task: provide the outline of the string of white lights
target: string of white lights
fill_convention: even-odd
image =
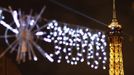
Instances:
[[[63,23],[59,23],[55,20],[51,21],[53,22],[48,23],[47,27],[47,31],[49,31],[49,33],[44,35],[46,35],[46,37],[44,37],[44,41],[47,42],[56,44],[55,45],[55,50],[54,54],[50,54],[54,57],[56,56],[57,58],[56,62],[60,63],[63,58],[65,58],[66,62],[71,64],[72,65],[77,65],[79,61],[80,62],[84,62],[86,59],[87,64],[91,66],[91,68],[97,69],[99,65],[99,64],[103,64],[103,69],[106,69],[105,65],[107,60],[107,57],[105,49],[107,45],[105,39],[106,37],[103,32],[93,32],[93,30],[86,28],[73,28],[69,27],[70,25],[71,24]],[[62,56],[62,53],[66,54],[64,55],[66,56]]]

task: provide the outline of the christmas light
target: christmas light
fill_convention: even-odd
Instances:
[[[35,47],[38,52],[45,58],[51,62],[57,61],[55,62],[60,63],[61,63],[63,58],[69,64],[73,65],[77,65],[78,63],[87,62],[87,65],[94,69],[98,69],[100,63],[101,64],[105,67],[106,61],[107,61],[106,54],[107,56],[105,49],[107,45],[105,39],[106,37],[104,33],[99,31],[99,32],[93,30],[85,27],[72,27],[72,25],[67,23],[59,22],[55,20],[50,21],[46,23],[46,24],[42,26],[37,24],[39,19],[41,19],[41,15],[44,8],[43,8],[38,16],[39,17],[35,17],[29,14],[30,15],[22,15],[18,12],[22,12],[20,11],[12,10],[12,12],[10,8],[9,14],[11,14],[12,15],[15,26],[15,27],[12,26],[7,23],[6,22],[6,21],[1,19],[0,22],[0,24],[6,28],[8,32],[11,31],[13,32],[13,35],[15,35],[15,41],[12,43],[6,43],[9,44],[9,48],[0,55],[3,56],[10,48],[13,53],[13,51],[17,51],[17,55],[16,60],[19,62],[23,61],[24,63],[26,60],[26,54],[28,54],[28,57],[30,61],[33,57],[33,60],[37,61],[38,59],[35,53],[34,52],[33,47]],[[39,39],[43,41],[41,42],[50,43],[54,45],[54,52],[48,52],[38,44],[34,41]],[[9,42],[9,38],[5,38],[6,41]],[[5,32],[6,35],[4,36],[10,36]],[[1,10],[0,13],[1,14],[2,14]],[[18,50],[13,50],[16,49]]]

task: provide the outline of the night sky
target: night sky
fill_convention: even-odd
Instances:
[[[47,7],[45,11],[42,16],[42,17],[47,19],[52,20],[54,19],[59,21],[68,23],[76,25],[78,24],[79,25],[87,27],[94,29],[101,30],[106,32],[107,28],[103,25],[89,19],[66,9],[55,4],[48,0],[0,0],[0,6],[3,7],[8,8],[8,6],[10,6],[14,9],[20,9],[26,13],[29,13],[31,9],[33,9],[33,13],[39,13],[39,12],[45,4],[46,8]],[[105,71],[100,68],[96,70],[92,69],[85,64],[87,63],[80,63],[76,66],[73,66],[64,62],[63,62],[60,64],[54,63],[50,63],[47,59],[43,59],[43,57],[39,55],[38,55],[40,59],[39,60],[38,62],[34,62],[30,61],[25,63],[19,64],[18,64],[15,62],[19,69],[22,74],[23,75],[108,75],[108,67]],[[123,39],[123,55],[124,65],[125,75],[133,75],[134,73],[134,69],[133,71],[134,65],[134,41],[134,31],[133,33],[134,27],[134,1],[132,0],[116,0],[117,12],[117,17],[120,25],[121,24],[123,28],[124,41]],[[59,2],[65,5],[81,12],[102,22],[108,25],[109,24],[111,23],[112,17],[112,0],[56,0]],[[14,58],[11,59],[15,60]]]

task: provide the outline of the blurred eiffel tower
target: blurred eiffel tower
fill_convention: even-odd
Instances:
[[[124,75],[123,61],[122,46],[122,37],[123,39],[122,34],[122,26],[118,24],[118,22],[116,16],[116,15],[115,0],[113,0],[113,18],[111,24],[107,27],[109,27],[109,38],[108,36],[109,40],[110,55],[109,53],[110,56],[109,61],[110,62],[109,65],[109,75]]]

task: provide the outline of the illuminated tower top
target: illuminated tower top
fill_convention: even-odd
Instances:
[[[115,0],[113,0],[113,18],[111,23],[108,27],[113,30],[113,29],[117,28],[121,29],[122,27],[123,26],[119,25],[117,20],[116,13]]]

